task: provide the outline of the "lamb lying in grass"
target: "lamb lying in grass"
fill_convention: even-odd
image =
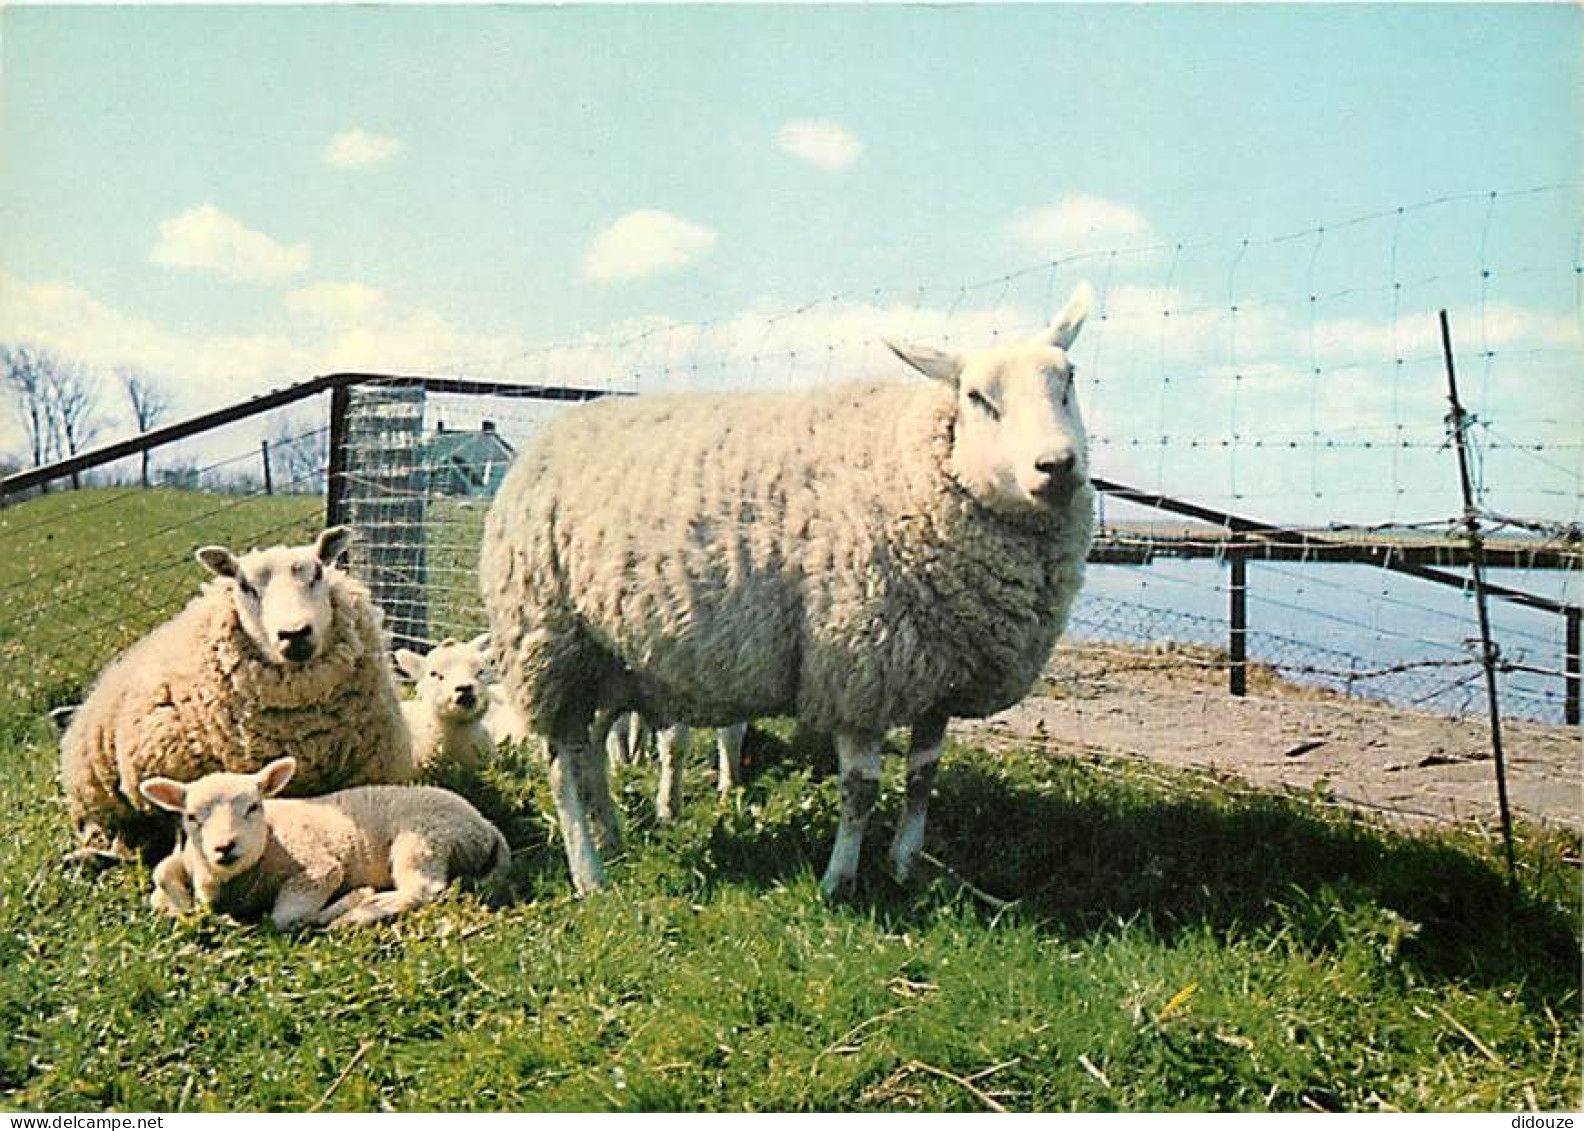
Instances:
[[[395,653],[398,670],[415,684],[415,697],[402,703],[402,712],[411,736],[415,779],[441,782],[474,776],[494,753],[494,743],[484,721],[493,701],[488,691],[492,680],[487,660],[488,638],[487,633],[466,643],[445,639],[425,656],[404,648]]]
[[[155,868],[151,906],[167,914],[182,915],[198,904],[244,919],[267,915],[277,929],[307,926],[350,926],[374,922],[438,898],[453,877],[478,876],[499,884],[509,868],[510,850],[502,834],[461,797],[443,789],[421,786],[374,786],[353,788],[311,799],[269,800],[290,781],[297,764],[286,756],[251,774],[213,773],[188,785],[163,777],[142,781],[140,791],[152,804],[181,816],[182,844]]]

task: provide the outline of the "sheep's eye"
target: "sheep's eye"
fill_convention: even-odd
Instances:
[[[432,671],[428,673],[429,678],[436,679],[441,678],[439,671]]]
[[[324,572],[322,564],[315,563],[313,575],[311,580],[313,584],[318,584],[323,580]]]
[[[246,579],[239,575],[237,578],[237,584],[240,591],[246,596],[250,598],[256,598],[258,594],[257,589]]]
[[[191,814],[184,814],[182,819],[185,825],[190,828],[197,826],[197,820],[195,816]]]
[[[995,405],[983,394],[977,390],[970,390],[968,396],[969,402],[993,420],[999,420],[1001,414]]]
[[[246,811],[246,816],[252,816],[258,813],[261,809],[261,802],[257,801],[253,801],[248,807]]]

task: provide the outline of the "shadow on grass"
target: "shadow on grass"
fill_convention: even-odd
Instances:
[[[1287,935],[1296,944],[1319,954],[1339,945],[1343,934],[1376,936],[1426,977],[1523,986],[1552,1001],[1579,988],[1575,868],[1558,861],[1554,844],[1526,850],[1531,889],[1542,857],[1551,871],[1529,897],[1512,901],[1496,857],[1465,836],[1396,833],[1289,798],[1205,789],[1201,778],[1174,795],[1171,786],[1130,777],[1125,768],[1028,752],[999,755],[954,749],[942,764],[931,809],[927,850],[973,887],[1016,904],[1005,913],[1068,937],[1141,922],[1165,939],[1185,930]],[[754,747],[760,779],[750,778],[747,800],[690,818],[672,836],[682,857],[670,865],[710,883],[781,884],[805,868],[819,874],[834,836],[836,788],[826,747],[815,739],[759,734]],[[884,874],[887,840],[895,824],[899,797],[893,783],[872,821],[863,856],[864,888],[857,908],[901,927],[929,917],[943,900],[962,899],[963,885],[944,875],[927,891],[905,892]],[[986,916],[999,913],[981,900]]]

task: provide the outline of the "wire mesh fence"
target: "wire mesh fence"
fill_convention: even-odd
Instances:
[[[698,323],[648,318],[584,340],[492,358],[460,357],[444,379],[337,379],[304,398],[158,448],[156,491],[131,488],[134,456],[87,471],[88,488],[0,510],[0,592],[0,660],[31,673],[7,694],[40,706],[72,699],[99,664],[194,592],[202,575],[190,553],[201,542],[255,543],[308,535],[328,514],[360,528],[351,567],[375,588],[397,643],[423,643],[483,630],[475,569],[484,513],[510,459],[575,398],[684,389],[783,388],[857,376],[901,375],[886,338],[965,350],[1034,332],[1080,278],[1094,281],[1100,301],[1073,354],[1096,475],[1136,489],[1103,499],[1098,549],[1068,637],[1113,664],[1150,663],[1220,677],[1237,665],[1288,685],[1459,715],[1484,710],[1470,591],[1396,571],[1401,563],[1461,576],[1459,485],[1447,442],[1435,309],[1450,309],[1474,418],[1478,498],[1499,585],[1534,596],[1545,608],[1499,600],[1495,610],[1505,712],[1556,723],[1569,714],[1569,676],[1576,668],[1580,571],[1584,420],[1584,274],[1575,185],[1429,201],[1288,233],[1095,250],[968,284],[858,289],[775,310],[753,308]],[[1229,523],[1193,522],[1138,500],[1151,495],[1260,519],[1287,533],[1234,584],[1230,562],[1252,539]],[[1232,633],[1235,593],[1248,629]]]

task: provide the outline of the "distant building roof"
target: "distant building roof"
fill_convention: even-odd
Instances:
[[[425,442],[425,465],[429,470],[429,488],[432,493],[451,495],[493,496],[515,454],[515,450],[495,429],[494,422],[484,421],[478,431],[448,431],[442,421]]]

